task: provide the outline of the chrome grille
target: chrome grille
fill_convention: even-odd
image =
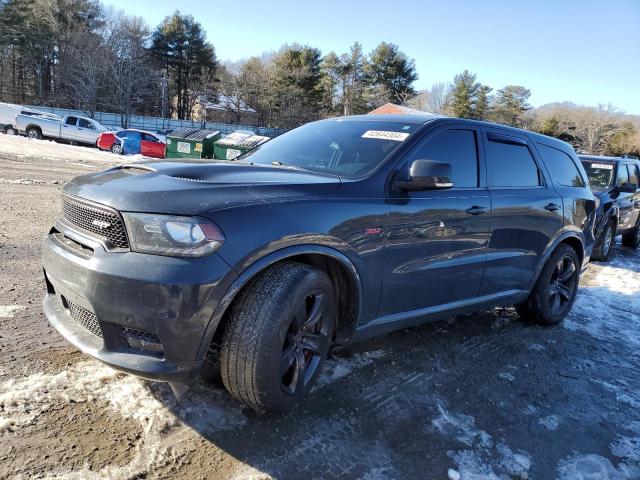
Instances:
[[[71,318],[76,324],[80,325],[99,337],[103,338],[101,330],[95,314],[65,299],[66,305],[70,313]]]
[[[90,203],[65,195],[62,200],[63,212],[63,218],[73,225],[110,241],[113,246],[119,248],[128,248],[129,246],[125,230],[124,224],[118,212],[107,207]]]

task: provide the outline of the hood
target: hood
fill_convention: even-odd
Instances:
[[[246,205],[300,197],[328,194],[336,190],[341,184],[339,177],[287,168],[220,161],[153,161],[120,166],[103,172],[77,177],[65,186],[66,193],[107,205],[121,211],[164,213],[183,215],[205,215],[216,210]]]

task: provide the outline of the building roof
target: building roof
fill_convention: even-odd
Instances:
[[[368,114],[385,115],[383,114],[400,115],[434,115],[429,112],[423,111],[405,106],[391,103],[388,103],[384,105],[375,109]]]
[[[206,109],[232,111],[238,111],[246,113],[256,113],[256,110],[247,105],[244,101],[234,96],[228,96],[223,94],[219,94],[217,101],[213,102],[206,102],[205,107]]]

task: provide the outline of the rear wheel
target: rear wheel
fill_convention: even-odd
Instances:
[[[9,126],[5,128],[4,132],[8,135],[17,135],[17,133],[18,133],[14,127],[10,126]]]
[[[29,127],[26,131],[28,138],[37,139],[42,139],[42,133],[39,128],[35,127]]]
[[[622,245],[628,247],[633,248],[637,248],[640,244],[640,226],[636,224],[636,227],[630,232],[622,235]]]
[[[596,244],[593,251],[592,258],[599,261],[605,262],[609,260],[613,249],[613,241],[615,237],[615,223],[610,219],[606,226]]]
[[[258,410],[281,411],[289,410],[311,390],[315,383],[328,352],[332,338],[336,312],[335,292],[331,281],[325,272],[302,263],[286,262],[269,268],[257,276],[243,291],[232,306],[223,335],[220,356],[221,374],[224,385],[234,398]]]
[[[123,153],[123,149],[121,144],[116,142],[110,147],[110,151],[115,154],[119,155]]]
[[[573,248],[563,243],[555,251],[543,269],[538,280],[527,301],[516,306],[518,313],[526,319],[544,325],[552,325],[560,323],[569,312],[575,300],[578,287],[580,263],[577,254]]]

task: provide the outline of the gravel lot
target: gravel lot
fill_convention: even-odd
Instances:
[[[0,478],[151,478],[316,479],[344,478],[581,479],[640,479],[640,254],[617,246],[616,259],[607,264],[592,264],[582,282],[581,294],[571,315],[560,327],[542,328],[520,322],[512,309],[500,309],[396,332],[334,353],[314,394],[298,410],[282,416],[257,415],[233,402],[221,387],[198,384],[178,403],[165,385],[147,382],[114,371],[79,353],[48,326],[40,307],[44,289],[40,264],[40,241],[59,213],[59,194],[65,182],[75,176],[126,160],[122,157],[77,147],[0,135]]]

